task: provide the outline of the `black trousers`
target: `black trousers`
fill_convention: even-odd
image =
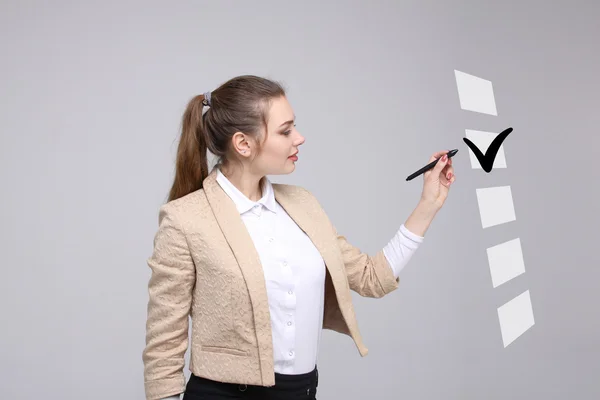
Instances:
[[[234,399],[257,400],[289,400],[294,399],[317,400],[316,395],[318,383],[318,371],[316,365],[314,370],[304,374],[290,375],[275,373],[275,386],[271,387],[219,382],[196,376],[192,374],[186,386],[186,389],[182,400],[217,400]]]

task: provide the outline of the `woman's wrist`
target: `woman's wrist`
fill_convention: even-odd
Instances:
[[[408,230],[417,235],[424,237],[426,232],[438,211],[440,210],[436,205],[426,200],[421,199],[404,224]]]

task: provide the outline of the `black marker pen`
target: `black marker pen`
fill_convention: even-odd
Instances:
[[[406,180],[409,181],[422,174],[431,169],[436,165],[439,160],[439,158],[438,158],[412,174],[407,177]],[[447,153],[448,157],[449,158],[453,157],[458,151],[458,149],[453,149],[455,150],[452,150]]]

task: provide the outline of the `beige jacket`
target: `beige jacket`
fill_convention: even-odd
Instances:
[[[188,346],[188,315],[192,322],[189,370],[196,375],[217,381],[267,386],[274,386],[274,373],[270,319],[266,288],[260,261],[252,240],[234,204],[216,181],[216,169],[214,168],[199,190],[163,205],[159,212],[159,227],[154,240],[154,250],[147,262],[152,272],[149,285],[146,332],[146,346],[143,352],[145,391],[147,399],[156,399],[183,392],[185,388],[184,355]],[[326,265],[324,327],[350,336],[363,357],[368,351],[363,342],[357,324],[350,289],[366,297],[381,297],[396,289],[399,283],[381,249],[373,258],[362,252],[337,232],[317,200],[309,191],[299,186],[273,183],[276,200],[312,241],[322,256]]]

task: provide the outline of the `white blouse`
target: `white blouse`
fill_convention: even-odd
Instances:
[[[318,251],[309,238],[296,224],[281,206],[276,202],[271,182],[265,177],[262,198],[256,202],[252,201],[241,192],[218,170],[217,181],[236,206],[258,252],[263,269],[267,291],[272,330],[274,362],[274,371],[283,374],[300,374],[312,371],[316,365],[322,329],[324,301],[325,265]],[[411,232],[402,224],[397,232],[383,250],[396,278],[424,238]],[[179,394],[163,399],[168,400],[179,399]]]

